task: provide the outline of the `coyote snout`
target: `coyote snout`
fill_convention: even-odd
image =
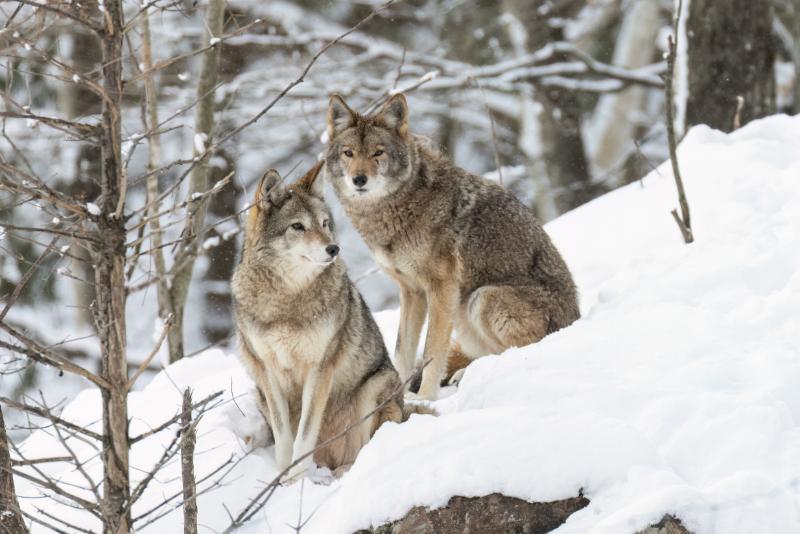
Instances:
[[[310,230],[300,230],[307,234],[301,244],[295,245],[295,249],[303,259],[317,265],[326,265],[334,261],[338,255],[340,248],[332,239],[323,232]]]

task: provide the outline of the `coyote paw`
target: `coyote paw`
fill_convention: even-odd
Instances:
[[[328,467],[322,466],[315,469],[311,469],[308,474],[308,479],[315,484],[318,484],[327,486],[331,484],[338,477],[335,471],[331,471]]]
[[[425,399],[423,397],[416,393],[410,391],[406,391],[404,394],[404,401],[411,402],[423,402],[427,399]]]
[[[452,386],[458,386],[464,375],[466,368],[463,368],[456,371],[447,382],[447,385]]]
[[[303,467],[299,466],[294,466],[280,481],[282,485],[287,486],[292,485],[297,482],[301,479],[307,474],[307,470]]]
[[[417,393],[406,391],[404,395],[404,400],[408,402],[413,402],[424,403],[436,401],[438,397],[438,387],[437,391],[431,392],[427,392],[421,391]]]

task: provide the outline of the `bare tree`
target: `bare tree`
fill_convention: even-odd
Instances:
[[[184,392],[181,419],[182,428],[180,449],[181,454],[183,498],[184,502],[184,534],[197,534],[197,487],[194,470],[194,453],[196,442],[196,430],[192,415],[192,397],[191,390],[187,388]]]
[[[703,123],[724,131],[731,131],[737,108],[737,96],[745,99],[741,113],[742,124],[775,112],[775,87],[774,66],[776,51],[773,29],[774,12],[771,0],[692,0],[689,5],[689,17],[687,21],[688,55],[688,100],[686,106],[686,126]]]
[[[23,534],[28,532],[20,510],[15,491],[11,459],[9,450],[4,417],[0,405],[0,531],[6,532]]]

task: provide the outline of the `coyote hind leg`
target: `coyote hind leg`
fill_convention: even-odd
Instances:
[[[553,295],[539,287],[502,285],[504,286],[485,286],[477,289],[470,296],[468,304],[468,315],[473,327],[478,331],[500,351],[513,346],[525,346],[539,341],[549,333],[550,318],[547,311],[552,308]]]
[[[338,477],[352,465],[361,449],[384,422],[390,421],[398,423],[402,421],[403,412],[401,383],[395,370],[388,366],[380,369],[368,378],[354,393],[353,398],[346,401],[347,405],[340,413],[331,417],[319,441],[323,441],[338,434],[349,427],[355,425],[346,435],[319,451],[315,458],[318,464],[328,466]]]

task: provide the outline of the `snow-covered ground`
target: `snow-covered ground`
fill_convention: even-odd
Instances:
[[[701,126],[690,131],[679,152],[697,242],[685,246],[669,211],[678,204],[668,161],[641,181],[604,196],[550,223],[547,228],[569,263],[581,291],[583,319],[537,344],[480,360],[469,367],[458,390],[436,404],[441,416],[413,416],[407,423],[383,425],[344,478],[325,486],[307,481],[279,489],[262,512],[242,532],[294,533],[292,526],[311,518],[301,531],[306,534],[344,533],[399,518],[415,505],[440,506],[454,495],[476,496],[496,492],[541,502],[585,493],[592,503],[571,517],[556,533],[626,533],[635,531],[672,512],[694,533],[800,533],[800,154],[800,117],[777,116],[755,122],[728,136]],[[240,438],[257,431],[260,423],[248,393],[250,383],[235,356],[212,351],[172,365],[130,398],[131,433],[135,435],[173,416],[179,408],[181,390],[190,385],[197,400],[214,391],[223,390],[222,402],[201,421],[196,459],[199,479],[230,458],[238,462],[221,485],[199,497],[200,523],[207,532],[222,531],[229,521],[226,509],[235,515],[276,473],[269,448],[248,452]],[[135,482],[155,463],[176,432],[173,427],[134,445],[131,462]],[[134,511],[134,517],[180,490],[180,461],[173,461],[151,484]],[[42,507],[59,518],[97,527],[92,518],[49,500],[35,499],[37,492],[20,478],[17,491],[26,510]],[[85,390],[66,408],[62,417],[100,429],[99,394]],[[27,458],[65,455],[56,439],[40,430],[21,445]],[[64,464],[42,464],[41,469],[58,476],[64,485],[85,483],[82,474]],[[178,532],[183,517],[178,509],[143,532]],[[377,314],[389,346],[393,346],[397,312]],[[82,458],[96,457],[96,449],[72,439],[73,451]],[[101,468],[96,458],[88,464],[88,474],[98,479]]]

